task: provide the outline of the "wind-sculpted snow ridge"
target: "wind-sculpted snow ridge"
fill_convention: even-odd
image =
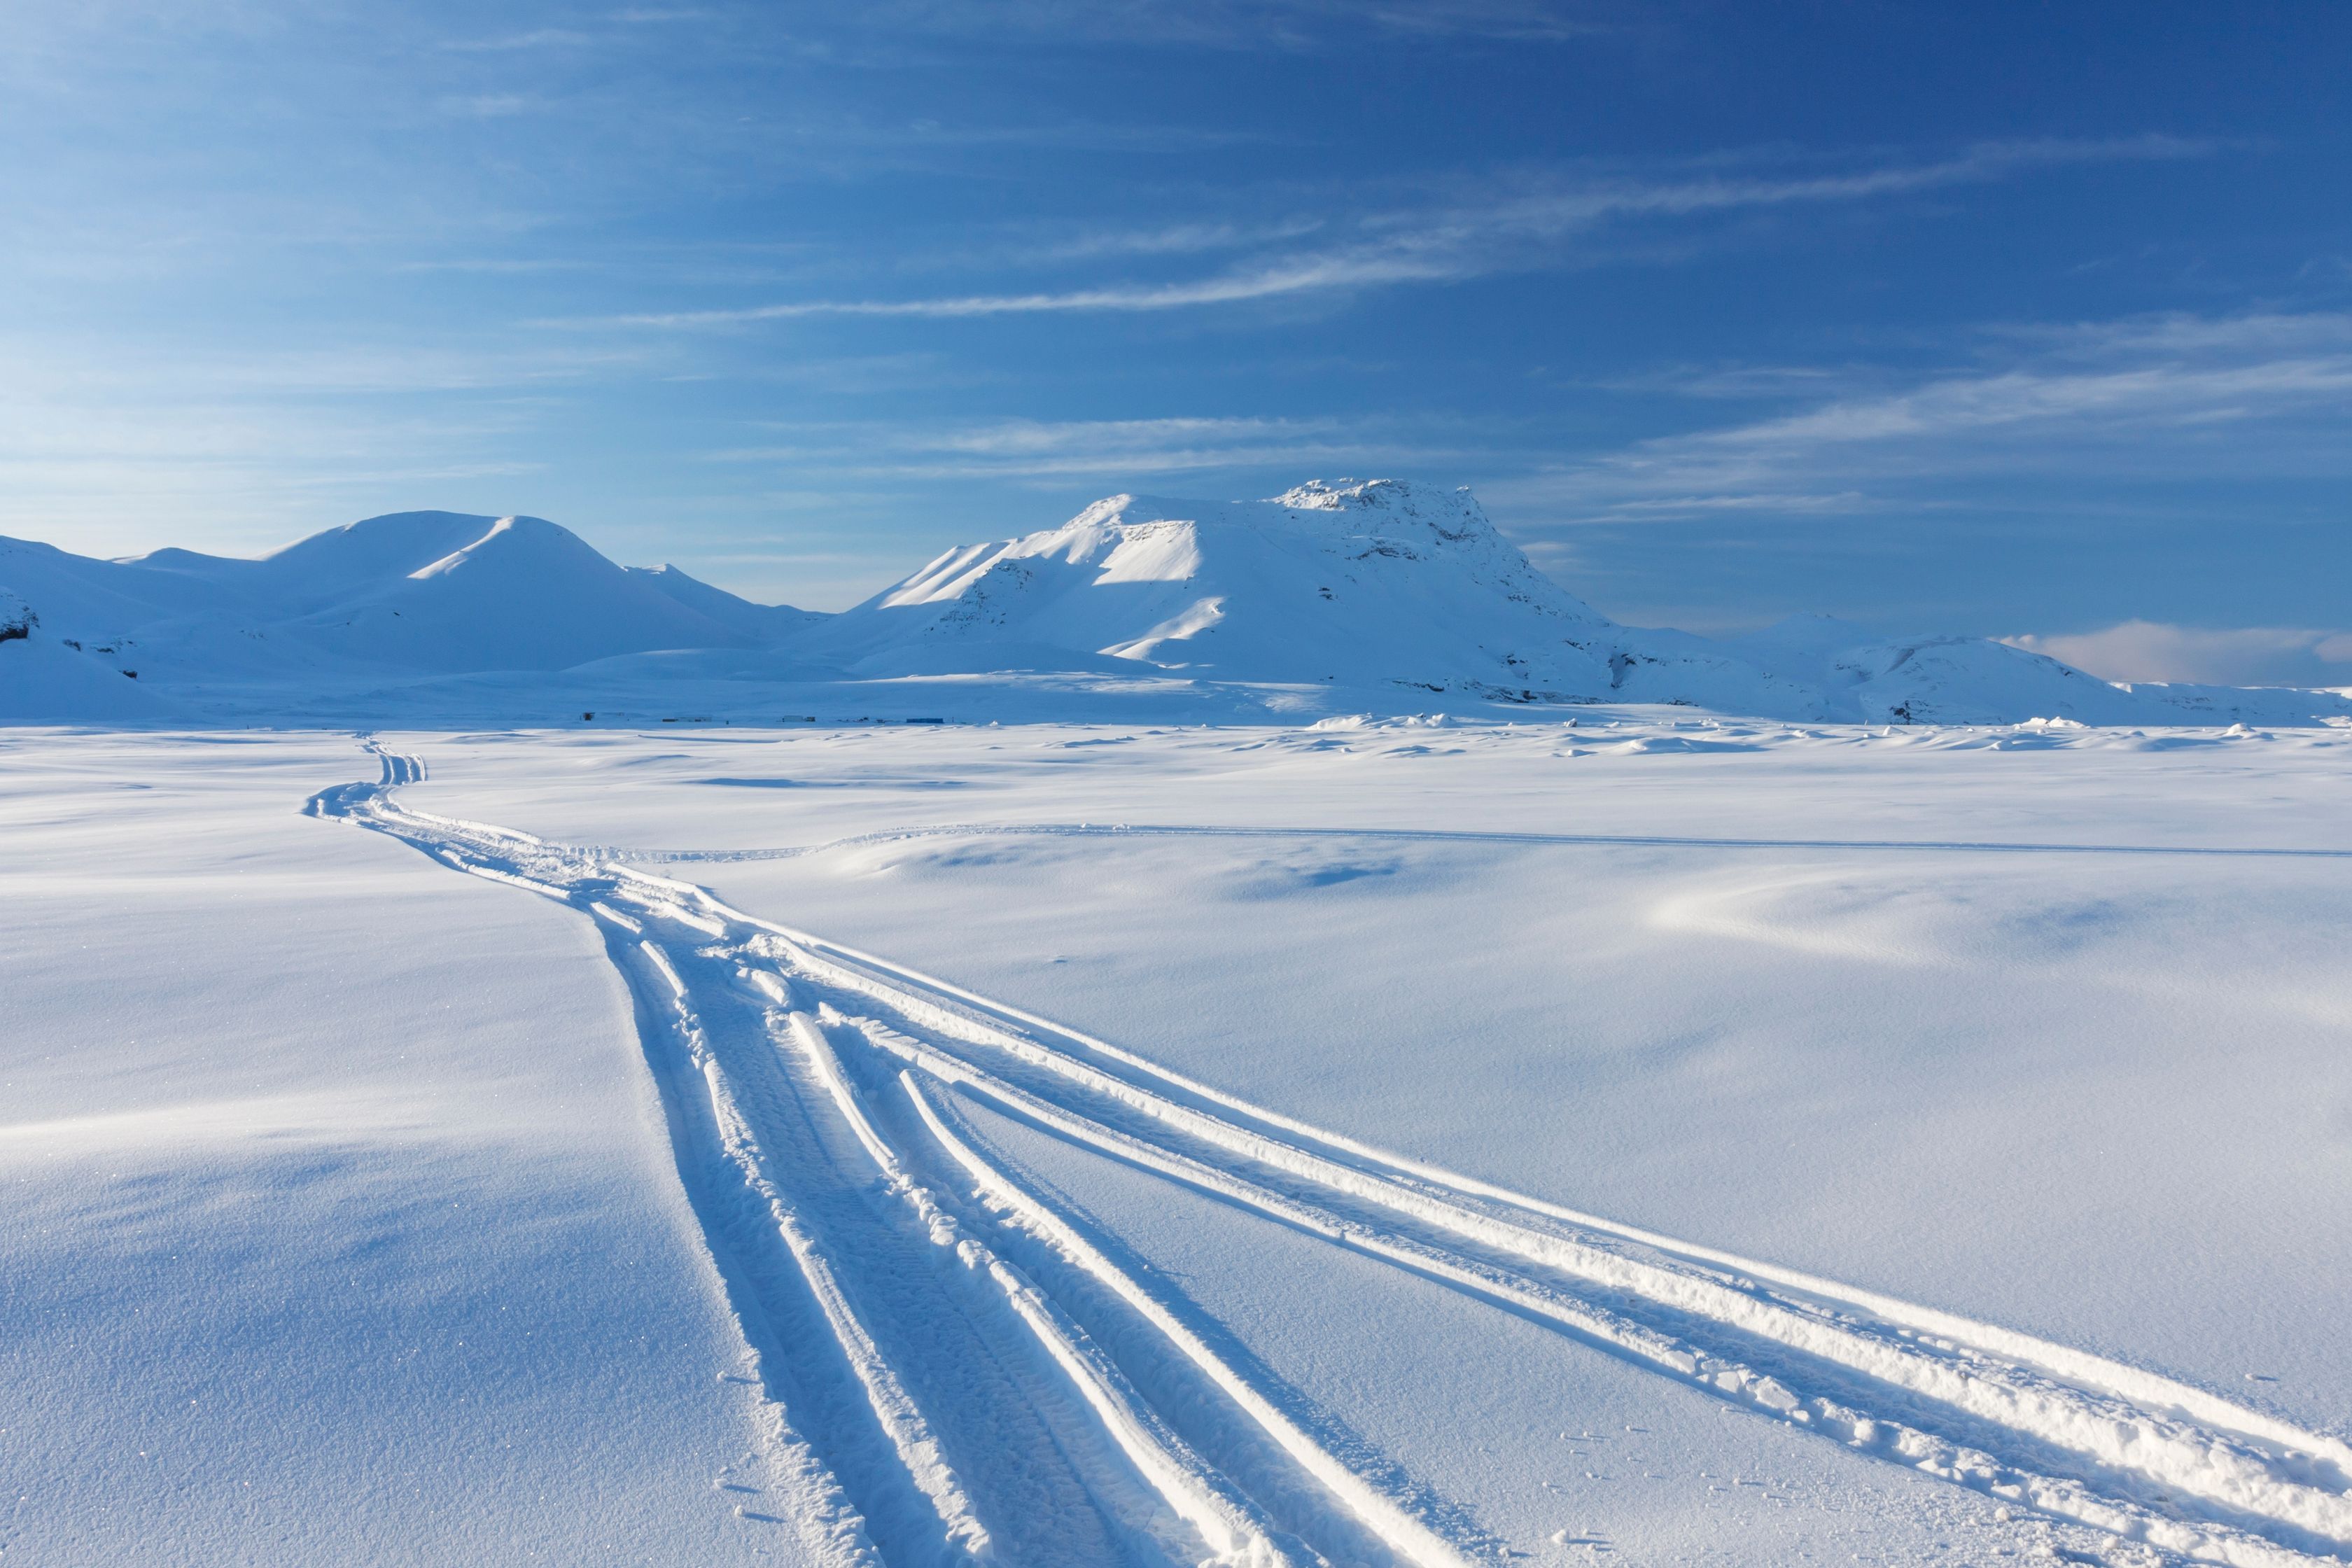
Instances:
[[[1295,1397],[1219,1352],[1195,1308],[1160,1278],[1121,1267],[1118,1247],[991,1142],[986,1123],[1000,1117],[1503,1309],[1756,1414],[2113,1538],[2147,1558],[2266,1567],[2352,1561],[2352,1448],[2163,1376],[2007,1330],[1610,1221],[1372,1148],[1171,1072],[1117,1047],[881,959],[732,909],[701,888],[505,829],[404,809],[393,791],[422,775],[415,762],[384,752],[383,779],[322,792],[311,813],[393,834],[453,868],[559,900],[594,918],[636,999],[646,1053],[665,1094],[681,1173],[779,1413],[778,1449],[808,1448],[802,1528],[833,1562],[1459,1563],[1493,1555],[1495,1542],[1409,1480],[1328,1443]]]

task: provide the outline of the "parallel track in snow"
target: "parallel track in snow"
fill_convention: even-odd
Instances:
[[[383,778],[321,792],[310,812],[395,836],[452,868],[554,899],[595,918],[633,994],[688,1190],[790,1437],[809,1451],[800,1524],[838,1563],[1457,1564],[1490,1557],[1496,1543],[1409,1482],[1330,1441],[1283,1391],[1217,1347],[1221,1333],[990,1143],[981,1110],[1530,1319],[1669,1378],[1858,1450],[2175,1558],[2265,1568],[2352,1561],[2352,1447],[2152,1373],[2019,1333],[1592,1216],[1383,1152],[1229,1096],[1091,1037],[878,958],[731,909],[701,888],[509,830],[404,809],[392,792],[424,776],[416,761],[383,752]]]

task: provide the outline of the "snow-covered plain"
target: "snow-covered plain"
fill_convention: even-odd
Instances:
[[[0,1180],[7,1195],[0,1250],[0,1562],[47,1564],[772,1561],[709,1488],[761,1443],[764,1419],[673,1168],[622,986],[579,921],[535,900],[492,898],[387,839],[325,830],[297,814],[303,796],[371,764],[348,736],[126,737],[0,731]]]
[[[1574,724],[1371,719],[1283,725],[672,726],[550,732],[0,733],[6,998],[0,1550],[7,1561],[1303,1562],[2323,1562],[2352,1560],[2352,1056],[2341,934],[2352,911],[2352,736],[2340,729],[1861,728],[1588,707]]]

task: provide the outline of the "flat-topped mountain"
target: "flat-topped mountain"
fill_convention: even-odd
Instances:
[[[1090,656],[1139,662],[1227,681],[1341,684],[1513,701],[1683,701],[1762,714],[1812,710],[1813,695],[1695,637],[1622,628],[1546,576],[1497,531],[1470,492],[1385,479],[1307,482],[1269,500],[1225,502],[1120,494],[1094,503],[1066,524],[1015,540],[952,549],[902,582],[802,635],[795,647],[875,674],[984,668],[994,655],[1035,667]]]
[[[1733,642],[1617,624],[1550,580],[1496,530],[1470,491],[1384,479],[1307,483],[1265,501],[1220,501],[1118,494],[1092,504],[1065,524],[1013,540],[956,547],[853,609],[810,626],[793,641],[795,651],[873,676],[1097,667],[1109,659],[1222,681],[1339,685],[1507,701],[1666,703],[1787,719],[1878,722],[2006,723],[2041,716],[2090,723],[2295,722],[2347,707],[2339,699],[2204,688],[2121,688],[2029,651],[1981,638],[1927,636],[1892,639],[1826,616],[1801,616]]]
[[[961,547],[796,639],[801,652],[889,672],[968,668],[989,649],[1013,648],[1031,660],[1090,656],[1143,663],[1225,680],[1389,682],[1581,697],[1610,687],[1607,664],[1578,645],[1609,623],[1549,579],[1497,533],[1470,494],[1388,481],[1335,486],[1311,482],[1266,501],[1217,502],[1119,494],[1094,503],[1064,525],[1009,541]]]

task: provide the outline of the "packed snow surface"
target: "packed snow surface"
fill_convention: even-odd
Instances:
[[[170,550],[127,561],[94,561],[27,542],[0,540],[0,589],[36,617],[29,637],[0,637],[0,721],[168,720],[546,725],[574,712],[615,719],[929,716],[1182,721],[1411,712],[1436,700],[1493,714],[1606,704],[1659,704],[1797,721],[1991,725],[2042,718],[2095,724],[2309,724],[2352,717],[2352,699],[2335,691],[2111,685],[2031,651],[1977,637],[1885,635],[1822,616],[1801,617],[1730,642],[1616,624],[1548,578],[1496,531],[1470,493],[1393,480],[1308,482],[1269,500],[1225,502],[1120,494],[1095,503],[1065,524],[1013,540],[956,547],[863,604],[835,617],[747,602],[671,567],[625,569],[545,520],[411,511],[331,529],[257,561]],[[123,697],[104,677],[134,673],[160,700]]]
[[[0,1228],[0,1441],[12,1487],[0,1553],[22,1561],[1297,1563],[1960,1562],[2304,1564],[2352,1561],[2352,1370],[2340,1318],[2352,1271],[2349,734],[2338,729],[1840,726],[1598,709],[1535,724],[1357,716],[1295,725],[679,725],[556,732],[12,733],[0,740],[10,1226]]]

